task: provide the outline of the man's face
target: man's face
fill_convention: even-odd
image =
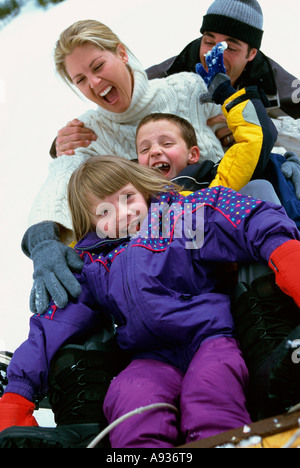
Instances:
[[[258,50],[253,48],[249,50],[249,46],[246,43],[231,37],[217,33],[211,32],[205,32],[201,41],[200,54],[200,60],[203,66],[207,69],[205,60],[205,56],[217,43],[225,41],[228,45],[228,47],[224,52],[224,63],[227,73],[231,80],[233,87],[242,73],[248,62],[254,60]]]

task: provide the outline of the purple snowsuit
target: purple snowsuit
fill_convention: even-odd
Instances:
[[[104,404],[104,410],[109,423],[124,414],[138,407],[160,402],[169,403],[180,409],[180,422],[177,414],[169,409],[152,410],[132,417],[115,428],[110,435],[111,447],[174,447],[178,443],[206,437],[250,422],[245,403],[245,392],[248,374],[234,335],[234,325],[230,310],[230,300],[227,295],[216,292],[216,272],[220,270],[220,262],[260,262],[267,263],[272,252],[286,241],[299,238],[299,232],[294,222],[287,217],[282,207],[243,196],[227,188],[217,187],[196,192],[186,198],[177,193],[163,194],[151,204],[148,216],[136,238],[116,240],[101,239],[94,233],[89,234],[75,246],[85,262],[82,272],[76,275],[82,286],[82,292],[78,299],[70,301],[64,310],[60,310],[52,303],[44,316],[32,316],[29,337],[15,352],[8,371],[9,383],[5,391],[17,393],[31,400],[38,394],[44,394],[48,387],[48,370],[51,359],[62,344],[85,334],[100,324],[104,314],[112,318],[117,326],[116,330],[119,346],[133,355],[132,363],[111,383]]]

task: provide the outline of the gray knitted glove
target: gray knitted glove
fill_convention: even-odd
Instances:
[[[81,287],[71,271],[80,272],[83,266],[83,262],[79,256],[72,248],[62,244],[59,240],[59,230],[57,226],[54,222],[43,222],[32,226],[27,230],[22,240],[21,247],[26,256],[33,260],[34,268],[33,278],[34,280],[30,298],[30,308],[32,312],[42,314],[47,310],[51,296],[56,305],[60,308],[66,307],[68,301],[68,293],[73,297],[77,297],[81,291]]]
[[[294,186],[295,191],[297,199],[300,200],[300,160],[298,156],[293,152],[289,151],[290,152],[285,153],[284,157],[286,158],[286,162],[284,162],[281,166],[281,170],[284,175],[287,179],[290,179]]]

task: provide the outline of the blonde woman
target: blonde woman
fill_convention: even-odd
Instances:
[[[80,263],[66,247],[59,244],[59,240],[70,240],[72,225],[67,200],[67,185],[72,172],[86,159],[95,155],[116,154],[128,159],[135,159],[135,131],[140,119],[153,112],[169,112],[187,118],[194,127],[202,157],[217,162],[223,157],[223,150],[212,129],[206,125],[207,120],[221,112],[219,106],[212,103],[201,105],[199,101],[200,95],[207,90],[202,78],[194,73],[181,73],[162,80],[149,81],[140,63],[116,35],[105,25],[97,21],[87,20],[74,23],[62,33],[56,45],[55,52],[56,69],[67,83],[97,105],[97,109],[86,112],[80,119],[87,127],[95,132],[97,139],[87,148],[77,148],[73,157],[61,156],[51,162],[48,177],[37,196],[30,213],[30,227],[23,240],[23,251],[34,261],[34,284],[31,297],[31,311],[43,312],[47,306],[50,294],[59,306],[66,304],[69,295],[78,296],[80,288],[73,280],[69,268],[76,270],[80,269]],[[49,223],[40,224],[45,221]]]

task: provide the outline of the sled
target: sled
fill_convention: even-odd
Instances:
[[[228,431],[209,438],[200,440],[184,445],[181,447],[187,450],[195,448],[300,448],[300,405],[297,405],[287,413],[259,421],[249,425],[233,430]]]
[[[245,425],[237,429],[228,431],[209,438],[200,440],[177,447],[189,450],[195,448],[300,448],[300,404],[293,408],[287,413],[259,421],[249,425]],[[3,394],[7,383],[6,370],[12,356],[12,352],[0,351],[0,399]],[[47,397],[39,403],[39,408],[51,409]]]

